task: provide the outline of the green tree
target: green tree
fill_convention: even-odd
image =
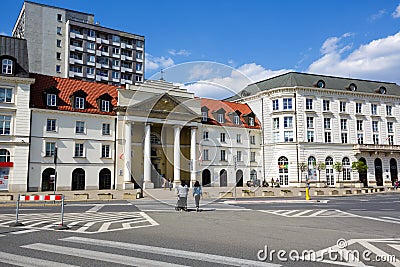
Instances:
[[[321,170],[325,170],[326,168],[326,166],[324,162],[319,162],[316,164],[316,168],[318,172],[318,180],[320,183],[320,176]]]
[[[338,178],[337,182],[339,183],[339,180],[340,174],[343,170],[343,167],[341,162],[335,162],[333,165],[334,170],[338,173]]]
[[[363,161],[357,160],[359,161],[356,161],[352,162],[352,166],[351,167],[352,169],[357,171],[359,173],[363,173],[367,171],[368,167]]]
[[[307,164],[303,162],[299,162],[298,164],[298,168],[300,171],[301,175],[300,182],[302,182],[302,177],[303,173],[307,170]]]

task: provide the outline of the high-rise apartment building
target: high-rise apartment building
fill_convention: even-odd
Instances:
[[[29,66],[30,72],[60,77],[81,79],[80,80],[101,82],[116,85],[133,84],[144,80],[144,36],[119,31],[100,26],[94,19],[94,15],[66,9],[25,1],[15,25],[12,33],[13,37],[26,39],[28,44]]]

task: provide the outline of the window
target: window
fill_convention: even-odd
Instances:
[[[347,119],[342,119],[340,120],[341,122],[341,129],[342,131],[346,131],[347,129]]]
[[[136,79],[137,82],[142,82],[142,76],[138,76],[137,74]]]
[[[241,151],[237,151],[237,156],[236,154],[237,157],[236,158],[237,162],[241,162],[242,160],[242,152]]]
[[[10,88],[0,88],[0,103],[11,103],[12,101],[13,90]]]
[[[57,95],[55,94],[47,94],[47,106],[56,106]]]
[[[340,112],[346,112],[346,102],[340,101],[340,103],[339,108]]]
[[[136,71],[140,71],[138,72],[142,71],[142,63],[136,63]]]
[[[139,60],[143,59],[143,53],[141,52],[137,52],[136,55],[136,59],[140,59]]]
[[[330,111],[330,100],[323,100],[323,111]]]
[[[61,22],[62,20],[62,14],[57,14],[57,20]]]
[[[236,142],[238,143],[242,143],[242,141],[241,134],[237,134],[236,137]]]
[[[388,116],[392,116],[392,106],[388,105],[386,107],[386,115]]]
[[[47,119],[46,130],[46,131],[51,132],[55,132],[56,130],[57,124],[57,120],[55,119]]]
[[[358,114],[362,113],[362,103],[356,103],[356,111],[354,111]]]
[[[255,162],[256,160],[255,161],[256,157],[256,152],[250,152],[250,162]]]
[[[85,98],[79,97],[75,97],[75,104],[74,108],[79,109],[84,109],[85,103]]]
[[[388,133],[393,133],[393,122],[387,122],[387,127]]]
[[[203,122],[207,122],[208,120],[208,112],[206,111],[202,111],[202,120]]]
[[[110,124],[106,123],[103,123],[102,126],[102,135],[110,135]]]
[[[112,41],[114,42],[118,42],[119,44],[120,40],[120,36],[114,35],[112,35]]]
[[[286,110],[291,110],[292,108],[292,98],[284,98],[283,101],[283,109]]]
[[[358,133],[357,136],[357,143],[359,144],[363,144],[364,143],[363,140],[364,142],[363,135],[362,133]]]
[[[239,116],[235,115],[234,114],[233,121],[235,125],[239,125],[240,120]]]
[[[62,30],[61,27],[57,27],[57,34],[61,35],[62,34]]]
[[[225,150],[221,150],[220,153],[220,161],[226,161],[226,151]]]
[[[334,185],[334,181],[333,166],[333,158],[331,157],[327,157],[325,160],[326,169],[325,171],[326,177],[326,181],[328,186],[333,185]]]
[[[5,74],[12,74],[13,68],[13,61],[9,59],[3,59],[2,62],[2,73]]]
[[[276,100],[272,100],[272,108],[274,111],[279,110],[279,104],[278,99],[274,99]]]
[[[90,55],[86,58],[88,58],[88,62],[90,62],[94,63],[95,61],[95,56],[94,55]]]
[[[143,46],[143,42],[140,40],[136,40],[136,46],[140,48],[144,47]]]
[[[112,66],[117,67],[121,66],[120,65],[120,61],[115,59],[112,59]]]
[[[95,50],[95,43],[91,42],[87,42],[87,49],[94,50]]]
[[[56,58],[57,60],[61,60],[61,53],[60,52],[56,52]]]
[[[95,71],[94,73],[94,68],[90,67],[87,67],[87,75],[94,75]]]
[[[56,65],[56,72],[59,73],[61,72],[61,65]]]
[[[279,129],[279,118],[273,118],[273,128],[274,130]]]
[[[220,142],[226,142],[225,133],[220,133]]]
[[[279,177],[279,183],[283,185],[283,184],[288,185],[288,167],[289,162],[287,158],[283,156],[278,159]]]
[[[82,67],[80,66],[70,66],[70,71],[73,72],[78,73],[82,73]]]
[[[10,160],[10,152],[8,150],[4,149],[0,149],[0,162],[10,162],[11,158]]]
[[[11,116],[7,115],[0,115],[0,135],[10,135],[11,129]]]
[[[324,133],[325,137],[325,143],[331,143],[332,141],[331,136],[331,132],[326,132]]]
[[[341,133],[341,142],[344,144],[348,143],[348,137],[347,133]]]
[[[342,161],[343,171],[343,179],[344,181],[348,181],[351,180],[351,167],[349,158],[345,157],[344,157]]]
[[[379,144],[379,135],[377,134],[373,134],[373,143],[375,144]]]
[[[285,140],[283,141],[288,142],[293,142],[293,131],[285,131],[284,134],[284,138]]]
[[[372,131],[374,132],[378,132],[378,121],[372,121]]]
[[[254,146],[255,142],[255,137],[256,136],[252,135],[250,137],[250,144],[253,144]]]
[[[209,132],[208,131],[204,131],[203,134],[203,138],[204,140],[208,140],[209,138]]]
[[[390,145],[394,145],[394,136],[392,135],[388,135],[388,139],[387,137],[388,143]]]
[[[115,79],[119,79],[119,72],[113,71],[112,72],[112,78]]]
[[[307,131],[307,141],[310,142],[314,142],[314,131]]]
[[[55,152],[55,142],[46,142],[45,146],[46,144],[45,156],[48,157],[54,156]]]
[[[113,47],[112,49],[112,53],[115,54],[120,54],[120,48]]]
[[[371,115],[377,115],[377,104],[371,104]]]
[[[82,53],[75,53],[71,52],[70,54],[70,58],[72,58],[78,60],[82,60]]]
[[[278,132],[274,132],[273,135],[273,139],[275,143],[280,142],[280,133]]]
[[[306,110],[312,110],[313,108],[313,99],[306,99]]]
[[[324,129],[331,129],[331,118],[324,118]]]
[[[209,150],[208,149],[204,149],[203,152],[203,160],[209,160]]]
[[[314,127],[314,117],[307,117],[306,121],[307,123],[307,128],[309,129],[313,129]]]
[[[102,145],[102,152],[101,157],[104,158],[110,158],[110,145]]]
[[[82,143],[77,143],[76,142],[75,147],[74,157],[84,157],[84,144]]]
[[[101,111],[106,112],[110,112],[110,101],[108,100],[101,100]]]
[[[89,30],[88,32],[88,36],[91,37],[96,37],[96,32],[93,30]]]
[[[362,131],[363,129],[363,121],[361,120],[357,120],[357,131]]]
[[[78,133],[85,133],[85,122],[83,121],[76,121],[76,125],[75,130],[76,128],[75,132]]]
[[[293,118],[291,117],[284,117],[284,128],[292,128],[293,126]]]
[[[56,45],[57,47],[61,47],[61,40],[59,39],[56,40]]]
[[[225,122],[224,119],[224,114],[219,113],[217,117],[219,123],[224,123]]]
[[[254,118],[253,117],[249,117],[249,126],[254,126]]]

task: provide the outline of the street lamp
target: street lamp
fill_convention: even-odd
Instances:
[[[234,196],[236,202],[236,195],[237,179],[236,175],[237,165],[237,156],[233,156],[234,165],[235,177],[234,193]]]
[[[57,146],[55,146],[54,151],[54,164],[55,168],[54,171],[54,175],[53,186],[54,194],[56,193],[56,189],[57,175],[57,158],[58,150]]]

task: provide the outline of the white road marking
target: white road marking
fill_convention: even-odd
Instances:
[[[299,217],[305,214],[314,211],[312,210],[305,210],[296,214],[292,215],[292,217]]]
[[[392,220],[400,221],[400,218],[388,217],[380,217],[382,218]]]
[[[96,212],[105,206],[104,204],[96,204],[95,206],[85,212]]]
[[[128,250],[133,251],[137,251],[156,254],[161,255],[170,256],[201,261],[237,266],[266,266],[270,267],[275,266],[282,266],[275,264],[258,261],[255,261],[243,259],[203,253],[173,249],[166,248],[134,244],[115,241],[93,239],[77,237],[67,237],[59,240],[64,241],[78,243],[88,245],[93,245]]]
[[[20,255],[12,254],[4,252],[0,252],[0,262],[8,264],[15,266],[32,267],[32,266],[39,267],[57,266],[58,267],[78,267],[75,265],[70,265],[52,261],[44,260]]]
[[[65,247],[41,243],[35,243],[31,244],[22,246],[24,248],[55,253],[60,254],[73,256],[90,259],[103,261],[107,262],[133,266],[144,266],[155,267],[172,266],[185,266],[183,265],[173,264],[152,260],[138,258],[115,254],[83,249],[69,247]],[[57,266],[56,264],[52,266]]]
[[[41,230],[33,229],[26,229],[28,230],[23,230],[14,232],[10,232],[10,234],[16,235],[17,234],[24,234],[33,232],[37,232]]]

